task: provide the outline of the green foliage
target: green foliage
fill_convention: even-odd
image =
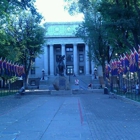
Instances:
[[[132,49],[134,46],[137,50],[138,49],[138,45],[140,42],[140,12],[139,6],[140,8],[140,2],[137,1],[139,0],[130,1],[132,0],[109,1],[111,0],[102,0],[98,8],[98,10],[101,14],[105,23],[106,23],[107,27],[107,29],[111,30],[111,29],[115,31],[114,34],[114,38],[117,38],[118,35],[120,35],[119,41],[129,49]]]
[[[116,57],[115,53],[119,55],[129,51],[135,47],[137,51],[138,49],[138,44],[140,44],[140,1],[138,0],[106,0],[100,0],[102,1],[94,0],[77,0],[77,4],[72,0],[66,0],[69,4],[69,11],[74,13],[73,10],[74,12],[73,4],[75,7],[79,7],[74,11],[78,12],[82,12],[83,13],[85,17],[84,21],[77,31],[77,36],[82,38],[85,42],[89,44],[90,48],[89,55],[95,62],[99,63],[103,66],[107,60],[108,63],[111,59],[117,58]]]
[[[39,54],[43,53],[42,46],[44,44],[45,40],[45,33],[46,31],[44,27],[39,24],[40,19],[38,19],[38,16],[32,16],[32,14],[28,12],[22,12],[19,17],[13,15],[12,14],[13,20],[10,21],[9,25],[6,29],[6,33],[7,33],[10,39],[9,38],[10,46],[9,44],[9,49],[11,49],[12,54],[9,56],[13,57],[15,53],[16,58],[17,56],[16,62],[24,65],[25,67],[26,76],[25,80],[27,80],[28,75],[32,64],[33,64],[34,60]]]
[[[7,58],[13,61],[17,61],[20,54],[19,53],[19,48],[12,47],[15,41],[13,37],[11,35],[7,34],[7,28],[11,30],[13,30],[11,24],[11,20],[15,20],[18,16],[22,16],[21,13],[23,11],[31,11],[32,15],[36,17],[36,21],[34,22],[40,23],[42,19],[42,17],[37,11],[34,5],[35,0],[1,0],[0,3],[0,36],[0,56],[4,58]],[[11,43],[12,41],[13,43],[13,44]]]

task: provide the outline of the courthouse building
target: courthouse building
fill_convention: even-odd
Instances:
[[[41,78],[42,76],[42,70],[44,70],[45,74],[45,76],[56,76],[57,74],[57,60],[60,55],[65,55],[65,61],[64,59],[65,67],[65,75],[74,75],[72,74],[79,75],[88,75],[93,74],[94,70],[94,63],[90,61],[87,55],[87,53],[89,50],[89,48],[87,44],[86,45],[82,39],[75,36],[75,32],[77,27],[79,26],[80,22],[52,22],[50,23],[46,23],[46,31],[47,29],[46,36],[46,43],[43,45],[44,53],[37,58],[36,59],[34,65],[34,66],[31,70],[30,74],[30,78]]]

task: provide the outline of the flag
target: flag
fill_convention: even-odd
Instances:
[[[138,53],[134,47],[134,54],[136,62],[138,62]]]
[[[138,45],[139,49],[138,50],[138,69],[140,69],[140,45]]]
[[[130,57],[129,61],[130,59],[129,69],[130,67],[130,72],[136,72],[137,68],[136,67],[136,62],[134,53],[131,51]]]
[[[114,75],[118,75],[118,61],[116,60],[114,60]]]
[[[122,74],[123,72],[122,64],[120,59],[119,58],[117,62],[118,68],[118,74]]]
[[[123,74],[124,71],[124,66],[125,68],[124,59],[121,55],[120,57],[120,64],[121,62],[120,66],[121,64],[121,70]]]
[[[129,59],[128,54],[124,54],[124,73],[126,74],[127,73],[129,69],[128,70],[129,66]]]
[[[113,77],[114,73],[114,61],[113,59],[110,63],[111,70],[111,74]]]

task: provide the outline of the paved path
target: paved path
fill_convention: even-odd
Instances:
[[[107,95],[98,93],[92,93],[88,94],[81,94],[62,96],[38,95],[26,95],[19,99],[15,99],[14,96],[2,97],[0,99],[0,140],[140,140],[140,105],[132,102],[128,100],[123,100],[120,98],[114,99],[110,99]]]

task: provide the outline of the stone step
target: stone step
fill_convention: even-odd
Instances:
[[[81,94],[96,93],[104,93],[104,89],[88,89],[86,90],[76,89],[74,90],[57,90],[59,91],[55,90],[27,90],[25,91],[25,95],[68,95],[77,94]]]
[[[92,86],[93,89],[98,89],[100,86],[100,84],[95,84],[95,82]]]
[[[48,86],[46,85],[39,85],[39,89],[41,90],[45,89],[43,90],[48,89]]]
[[[68,95],[72,94],[72,90],[57,90],[59,91],[55,90],[52,90],[51,93],[51,95]]]
[[[96,80],[92,80],[92,83],[95,84],[99,84],[99,80],[97,78]]]

